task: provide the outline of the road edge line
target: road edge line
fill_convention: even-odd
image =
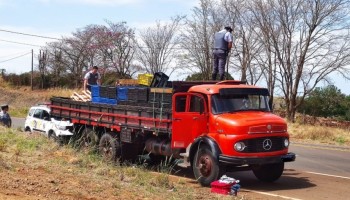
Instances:
[[[316,172],[304,171],[307,173],[318,175],[326,176],[338,178],[346,179],[350,180],[350,177],[340,176],[336,175],[326,174]]]
[[[294,200],[302,200],[302,199],[290,197],[281,195],[274,194],[270,193],[257,191],[253,190],[249,190],[245,189],[243,190],[241,191],[243,191],[255,193],[259,194],[263,194],[264,195],[276,197],[285,199]]]

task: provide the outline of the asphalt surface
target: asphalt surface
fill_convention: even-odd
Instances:
[[[240,180],[242,188],[240,192],[253,195],[257,199],[289,199],[293,200],[302,199],[350,199],[349,189],[350,183],[350,147],[343,147],[324,145],[319,145],[296,143],[292,143],[290,147],[290,152],[294,152],[297,156],[295,162],[286,163],[284,174],[280,179],[273,183],[264,183],[257,180],[251,171],[242,172],[235,172],[227,174],[230,176]],[[12,118],[13,124],[13,128],[23,128],[25,119],[21,118]],[[177,175],[182,176],[191,177],[191,171],[186,170],[181,172]]]
[[[18,129],[19,128],[23,129],[24,128],[25,118],[23,118],[11,117],[12,123],[12,128]]]

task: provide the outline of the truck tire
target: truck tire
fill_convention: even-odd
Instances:
[[[86,149],[91,148],[95,148],[97,146],[98,142],[98,137],[96,133],[93,129],[89,128],[85,128],[82,132],[82,134],[78,141],[78,144],[80,148]]]
[[[106,133],[102,135],[102,136],[99,143],[99,151],[102,156],[106,161],[110,161],[115,162],[121,157],[121,147],[120,143],[118,139],[113,137],[110,133]]]
[[[194,175],[197,181],[203,186],[210,186],[211,183],[219,178],[220,174],[220,170],[218,161],[213,154],[209,147],[205,146],[201,146],[194,156],[193,165],[192,167]]]
[[[275,163],[271,164],[259,165],[253,167],[253,172],[256,177],[261,181],[266,182],[273,182],[280,178],[283,173],[284,167],[284,162],[280,162],[282,163]]]

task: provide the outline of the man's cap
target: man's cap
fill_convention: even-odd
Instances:
[[[2,106],[1,104],[1,108],[2,110],[9,107],[7,104],[3,104]]]
[[[223,28],[230,32],[232,32],[233,29],[229,26],[226,26]]]

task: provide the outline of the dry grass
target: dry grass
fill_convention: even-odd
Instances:
[[[2,151],[0,151],[0,193],[9,193],[6,191],[11,190],[11,194],[20,197],[22,193],[35,199],[39,196],[45,197],[49,194],[50,199],[158,199],[249,199],[243,192],[237,197],[217,195],[210,193],[210,189],[201,187],[192,180],[184,179],[180,177],[174,177],[166,173],[157,173],[144,167],[143,165],[117,165],[103,162],[102,158],[96,153],[92,152],[82,152],[68,146],[61,147],[45,137],[40,135],[21,133],[11,129],[0,128],[0,144],[2,144]]]
[[[16,117],[25,117],[27,113],[29,108],[34,105],[41,103],[45,103],[49,102],[50,98],[54,96],[70,97],[74,91],[81,90],[79,89],[76,90],[60,88],[56,88],[44,90],[36,90],[32,91],[30,87],[14,87],[5,82],[0,78],[0,104],[9,104],[10,108],[9,112],[11,116]]]
[[[350,130],[348,129],[343,129],[330,127],[320,126],[307,125],[295,123],[290,123],[288,127],[289,134],[290,134],[292,139],[300,140],[313,141],[321,143],[334,144],[350,145]]]

